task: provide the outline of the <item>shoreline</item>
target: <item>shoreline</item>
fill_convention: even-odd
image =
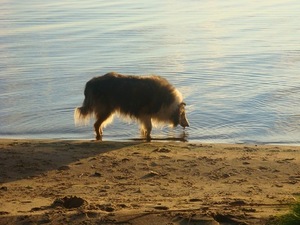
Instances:
[[[182,137],[166,137],[168,138],[160,137],[155,137],[151,139],[151,142],[180,142],[194,144],[204,144],[227,145],[246,145],[269,146],[278,146],[289,147],[287,146],[294,147],[300,147],[300,142],[296,141],[292,142],[258,142],[254,141],[244,142],[227,142],[207,140],[203,139],[204,140],[197,139],[189,140],[188,138]],[[43,138],[45,137],[35,138],[18,136],[14,137],[9,136],[9,137],[4,136],[0,136],[0,143],[2,139],[3,141],[7,140],[14,141],[12,140],[21,141],[70,141],[68,142],[76,141],[89,142],[98,141],[94,139],[96,138],[84,138],[86,139],[80,138]],[[132,137],[134,138],[122,139],[114,139],[104,138],[103,142],[146,142],[148,141],[144,138],[138,137]]]
[[[96,224],[102,221],[106,224],[139,224],[187,224],[191,220],[200,225],[202,220],[211,222],[206,224],[224,224],[229,221],[233,224],[263,224],[271,216],[284,213],[288,208],[289,204],[295,202],[300,193],[298,189],[300,182],[300,146],[242,144],[216,144],[192,142],[157,141],[148,142],[138,141],[107,141],[99,142],[88,140],[32,139],[0,139],[0,208],[0,224],[40,223],[45,224],[59,224],[63,223],[76,224]]]

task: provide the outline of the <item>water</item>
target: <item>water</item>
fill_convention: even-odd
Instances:
[[[82,103],[84,85],[90,78],[112,71],[127,74],[157,74],[166,78],[183,93],[187,107],[187,113],[191,127],[185,130],[188,141],[239,143],[261,143],[300,144],[300,1],[275,0],[271,1],[234,1],[212,0],[161,1],[157,0],[105,1],[92,0],[84,1],[39,1],[35,0],[21,1],[5,1],[1,2],[0,15],[0,138],[47,138],[70,139],[93,139],[92,121],[88,127],[74,127],[73,110]],[[104,130],[104,140],[126,140],[139,137],[138,125],[115,119],[114,123]],[[167,137],[178,137],[183,134],[180,126],[174,130],[167,127],[154,129],[153,136],[158,138]]]

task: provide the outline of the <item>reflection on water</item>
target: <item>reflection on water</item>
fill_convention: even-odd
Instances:
[[[160,138],[158,137],[151,137],[151,139],[148,139],[144,137],[138,138],[131,138],[128,140],[139,141],[151,141],[149,142],[154,141],[174,141],[187,142],[188,140],[188,134],[184,129],[180,134],[176,135],[173,134],[172,136],[168,136],[164,135],[166,136]]]
[[[191,126],[185,130],[188,141],[272,143],[300,144],[300,76],[299,16],[300,4],[296,1],[288,1],[278,0],[265,2],[261,1],[244,2],[230,1],[182,1],[116,1],[112,2],[91,0],[82,2],[78,1],[54,1],[49,2],[39,1],[18,2],[4,1],[0,10],[0,40],[1,44],[0,65],[0,137],[50,138],[73,139],[89,139],[93,137],[92,123],[87,127],[75,127],[73,120],[73,109],[82,104],[84,84],[92,77],[112,71],[127,74],[158,74],[164,76],[183,93],[187,107],[187,113]],[[104,130],[104,140],[119,140],[139,138],[139,129],[137,124],[116,119],[114,123]],[[167,127],[154,129],[152,136],[157,139],[166,138],[181,138],[182,128],[171,129]]]

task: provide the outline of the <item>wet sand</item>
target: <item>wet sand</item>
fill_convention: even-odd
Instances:
[[[68,141],[54,140],[11,140],[1,139],[0,147],[0,224],[137,224],[201,225],[234,224],[263,224],[272,216],[285,213],[289,204],[294,202],[300,194],[300,147],[290,146],[270,146],[215,144],[187,143],[169,141],[148,143],[139,141],[123,142]]]

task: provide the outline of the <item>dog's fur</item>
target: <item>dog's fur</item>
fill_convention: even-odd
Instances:
[[[176,89],[164,78],[157,76],[127,76],[111,72],[99,77],[96,77],[87,82],[84,93],[85,97],[82,107],[76,108],[74,114],[75,123],[83,122],[87,123],[91,116],[95,116],[96,120],[94,126],[97,140],[101,140],[102,136],[103,128],[107,123],[112,121],[112,115],[115,113],[135,119],[139,121],[141,125],[143,135],[149,140],[151,139],[152,122],[167,123],[176,126],[179,124],[184,127],[190,126],[185,115],[185,103],[182,102],[182,94]]]

